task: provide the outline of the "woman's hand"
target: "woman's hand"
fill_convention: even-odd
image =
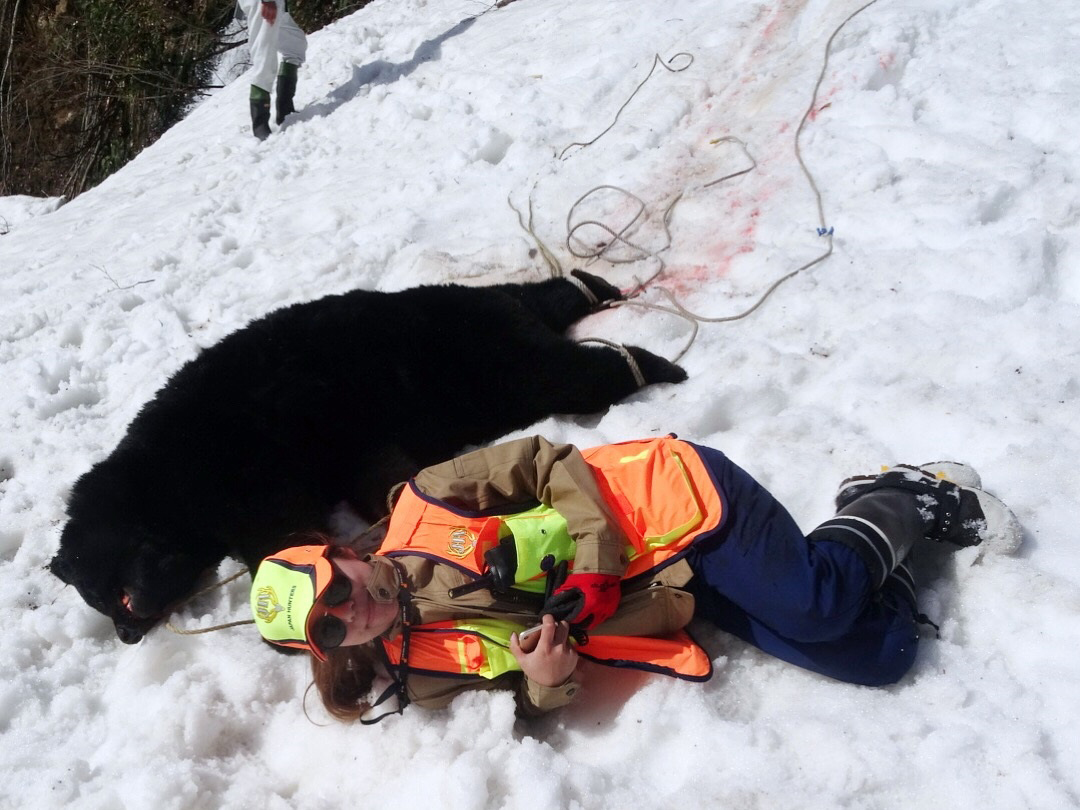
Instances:
[[[560,686],[568,680],[575,670],[579,655],[569,643],[569,624],[565,622],[556,622],[550,614],[545,614],[542,619],[542,628],[539,633],[526,640],[525,645],[528,649],[523,649],[517,634],[512,634],[510,640],[510,650],[529,679],[543,686],[550,687]]]

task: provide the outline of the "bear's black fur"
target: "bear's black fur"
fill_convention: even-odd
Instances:
[[[574,343],[562,333],[594,307],[577,285],[563,278],[538,283],[469,288],[454,285],[421,287],[394,293],[355,291],[277,310],[233,333],[182,367],[139,412],[116,449],[77,480],[68,503],[69,518],[50,569],[63,581],[74,585],[88,604],[113,619],[120,639],[134,644],[177,602],[190,594],[198,577],[230,553],[253,569],[264,556],[287,546],[293,532],[324,528],[335,505],[345,500],[370,522],[385,514],[385,495],[391,485],[469,445],[486,442],[552,414],[598,412],[635,391],[638,386],[625,358],[614,349]],[[682,381],[684,370],[641,349],[629,347],[648,383]],[[599,278],[575,270],[574,274],[601,302],[618,296],[618,291]]]

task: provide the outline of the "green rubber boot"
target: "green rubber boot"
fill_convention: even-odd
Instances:
[[[260,140],[265,140],[271,133],[269,124],[270,114],[270,96],[269,92],[252,84],[250,96],[250,105],[253,134]]]
[[[281,125],[286,117],[295,112],[294,99],[297,84],[298,66],[287,62],[282,62],[277,76],[275,104],[276,108],[276,124]]]

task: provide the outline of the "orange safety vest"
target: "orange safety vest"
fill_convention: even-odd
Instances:
[[[626,552],[630,561],[624,580],[657,570],[681,557],[697,538],[719,526],[722,512],[721,498],[704,463],[691,445],[672,436],[600,446],[581,453],[594,471],[599,489],[628,541]],[[378,553],[386,555],[418,554],[450,564],[477,578],[485,569],[484,554],[510,534],[516,539],[518,567],[515,586],[535,590],[552,562],[567,561],[569,570],[573,570],[574,541],[567,532],[565,522],[552,508],[543,505],[520,513],[496,515],[462,511],[421,493],[412,481],[403,489],[392,514],[385,539]]]
[[[628,540],[627,553],[630,562],[624,579],[650,574],[681,557],[696,539],[720,525],[722,508],[720,496],[705,465],[691,445],[671,437],[608,444],[582,452],[594,472],[601,492]],[[572,571],[574,545],[560,514],[545,506],[507,515],[467,513],[423,494],[410,481],[396,504],[379,554],[390,556],[416,554],[450,564],[477,578],[485,572],[484,554],[510,533],[518,545],[516,588],[538,590],[552,559],[565,560]],[[400,670],[455,677],[494,677],[520,668],[508,651],[509,635],[525,627],[501,620],[462,620],[411,627],[393,642],[382,642],[390,664]],[[684,631],[664,637],[594,636],[576,648],[582,656],[606,665],[635,668],[690,680],[708,680],[712,670],[710,658]],[[549,557],[543,570],[539,561]]]
[[[406,627],[394,641],[381,640],[385,666],[393,681],[373,703],[372,707],[378,707],[393,695],[398,695],[398,706],[373,718],[361,718],[361,723],[368,725],[379,722],[391,714],[402,712],[408,704],[407,679],[412,673],[465,680],[491,679],[520,668],[509,649],[509,634],[523,629],[523,625],[496,619],[473,619],[469,620],[434,622],[426,625]],[[636,669],[693,681],[707,681],[713,673],[710,657],[683,629],[667,637],[591,636],[585,644],[577,647],[579,655],[604,665]]]
[[[412,673],[464,679],[479,678],[492,679],[508,672],[521,671],[509,648],[509,634],[525,629],[524,625],[497,619],[469,619],[444,621],[409,627],[393,641],[381,640],[391,671],[403,676]],[[708,655],[684,629],[665,637],[589,635],[585,642],[575,647],[579,655],[602,665],[641,670],[692,681],[706,681],[712,676],[712,664]]]

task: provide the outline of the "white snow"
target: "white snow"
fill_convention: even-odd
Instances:
[[[925,636],[912,674],[892,688],[841,685],[774,660],[719,632],[704,632],[717,672],[707,685],[594,671],[577,706],[529,726],[515,721],[509,695],[466,695],[443,713],[414,708],[371,729],[333,723],[309,695],[307,662],[271,652],[248,627],[186,638],[159,627],[137,646],[122,646],[109,623],[48,573],[72,482],[116,445],[136,411],[196,351],[275,307],[356,287],[389,290],[425,283],[544,279],[549,271],[509,204],[534,211],[534,231],[568,271],[567,213],[594,186],[617,185],[643,200],[649,217],[629,234],[640,261],[589,265],[625,289],[654,273],[667,240],[662,214],[675,198],[664,270],[642,299],[666,306],[665,287],[689,310],[715,318],[747,310],[772,282],[826,251],[813,192],[795,157],[795,131],[809,106],[830,36],[862,0],[519,0],[499,10],[471,0],[381,0],[313,36],[297,99],[304,109],[263,144],[251,137],[242,78],[209,99],[123,170],[75,201],[0,199],[0,547],[0,806],[16,808],[608,808],[647,807],[1070,808],[1080,806],[1080,568],[1079,271],[1080,6],[1071,0],[878,0],[839,31],[801,146],[835,235],[833,255],[782,285],[752,316],[729,323],[705,323],[684,359],[688,383],[647,389],[602,415],[549,419],[526,430],[585,445],[668,432],[721,448],[771,488],[807,530],[826,517],[837,482],[887,463],[968,460],[1022,520],[1025,544],[1016,557],[932,556],[922,565],[922,608],[941,624],[941,639]],[[627,307],[588,318],[576,331],[678,355],[692,331],[681,318]],[[192,628],[246,617],[246,589],[239,581],[190,604],[175,621]],[[611,190],[588,198],[579,212],[622,229],[637,203]],[[648,80],[612,129],[590,146],[563,149],[601,134],[659,56],[682,68]],[[709,187],[708,182],[750,166],[754,171]]]

